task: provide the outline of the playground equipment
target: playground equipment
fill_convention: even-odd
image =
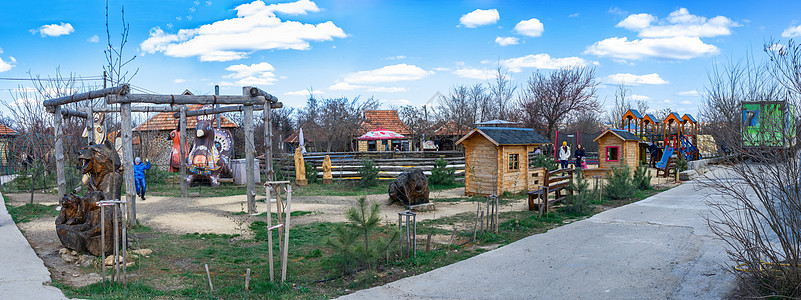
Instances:
[[[667,147],[664,152],[659,162],[656,164],[657,172],[656,176],[659,177],[661,172],[664,176],[664,177],[668,177],[671,169],[672,161],[672,156],[674,151],[674,147]]]
[[[797,115],[797,109],[794,105],[789,105],[784,101],[755,101],[741,103],[743,119],[742,126],[742,137],[743,147],[748,148],[786,148],[791,147],[797,143],[796,137],[795,126]]]
[[[700,152],[697,146],[698,126],[698,122],[691,114],[685,114],[682,116],[676,113],[671,113],[666,116],[664,120],[658,120],[654,115],[650,114],[643,115],[635,109],[630,109],[622,116],[621,129],[622,129],[634,134],[644,141],[648,142],[655,143],[661,147],[670,147],[678,151],[679,155],[688,160],[697,160],[701,158]]]

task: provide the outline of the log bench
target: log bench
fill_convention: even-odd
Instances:
[[[551,171],[546,174],[545,182],[548,186],[540,186],[540,189],[535,190],[528,193],[528,201],[529,211],[538,210],[540,213],[548,211],[548,207],[552,204],[563,200],[567,197],[567,193],[563,194],[563,190],[567,190],[570,195],[573,195],[573,191],[570,186],[574,170],[569,168],[568,168]],[[554,199],[548,199],[548,195],[554,193]],[[560,173],[565,175],[557,176]]]

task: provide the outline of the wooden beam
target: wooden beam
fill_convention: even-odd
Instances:
[[[279,102],[278,98],[256,87],[244,87],[247,89],[249,88],[249,95],[253,97],[262,96],[268,101],[272,103],[275,102]]]
[[[107,95],[114,94],[125,95],[129,93],[130,89],[127,83],[122,85],[114,87],[93,91],[82,93],[51,99],[45,100],[43,103],[44,106],[51,106],[62,105],[79,101],[91,99],[99,98],[103,97]]]
[[[262,116],[264,127],[263,133],[264,137],[264,145],[265,169],[266,181],[273,181],[274,169],[273,171],[272,146],[272,130],[271,113],[271,109],[262,111]]]
[[[179,106],[132,106],[131,109],[132,112],[143,112],[147,113],[154,112],[179,112]],[[121,111],[119,107],[96,107],[93,112],[119,112]],[[106,98],[111,98],[110,96]]]
[[[244,105],[233,105],[235,106],[216,107],[218,108],[203,109],[188,111],[187,113],[187,117],[190,117],[202,115],[218,114],[220,113],[231,112],[244,111]],[[263,110],[264,105],[252,105],[253,110],[256,111]],[[179,118],[181,114],[177,112],[173,114],[173,118]]]
[[[61,106],[57,104],[54,108],[55,114],[54,122],[55,154],[58,191],[58,195],[59,199],[66,194],[66,187],[64,163],[64,148],[62,119]]]
[[[180,161],[180,171],[179,176],[180,180],[182,197],[187,197],[187,187],[186,172],[187,168],[186,161],[185,145],[187,140],[186,135],[186,107],[181,105],[180,110],[179,131],[179,135]]]
[[[136,201],[134,179],[134,162],[132,144],[132,136],[131,103],[124,103],[120,105],[121,111],[121,127],[122,142],[124,175],[124,179],[126,190],[126,204],[128,212],[128,225],[136,225]]]
[[[165,104],[175,105],[186,104],[246,104],[253,105],[265,103],[265,97],[261,96],[251,97],[249,95],[241,96],[234,96],[224,95],[220,96],[212,95],[167,95],[145,94],[129,94],[121,97],[107,97],[106,99],[108,104],[121,103],[142,103]]]

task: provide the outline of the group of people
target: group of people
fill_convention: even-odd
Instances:
[[[562,168],[567,168],[570,162],[571,150],[566,141],[564,141],[559,149],[558,157]],[[584,148],[579,144],[576,149],[574,155],[575,159],[574,164],[574,168],[578,168],[587,169],[586,158],[586,153]]]

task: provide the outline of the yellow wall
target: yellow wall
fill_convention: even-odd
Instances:
[[[490,141],[479,135],[476,135],[470,139],[464,141],[466,166],[465,173],[465,191],[466,195],[482,194],[487,195],[495,193],[495,189],[497,178],[497,149]]]

